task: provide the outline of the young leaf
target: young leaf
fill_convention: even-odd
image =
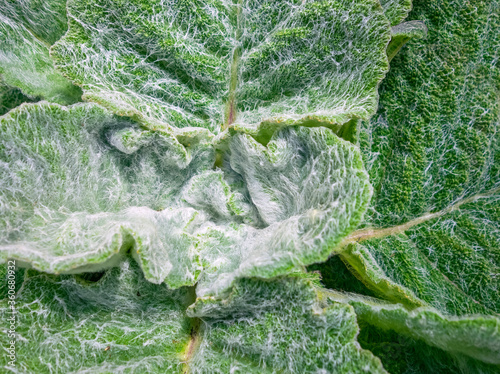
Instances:
[[[275,133],[266,148],[247,135],[235,134],[227,140],[226,161],[221,170],[212,170],[216,155],[207,135],[189,139],[192,143],[186,148],[167,133],[147,130],[126,119],[113,116],[94,104],[78,105],[68,108],[46,103],[22,106],[0,119],[1,226],[0,257],[5,262],[9,257],[26,266],[50,273],[77,273],[115,266],[129,250],[140,264],[148,280],[158,283],[165,281],[171,288],[194,284],[199,280],[198,294],[219,293],[228,289],[235,278],[243,276],[275,277],[297,266],[325,260],[331,249],[355,228],[362,219],[371,195],[371,188],[357,148],[324,128],[287,128]]]
[[[151,1],[135,0],[126,3],[106,0],[70,1],[68,5],[69,31],[51,50],[59,69],[85,90],[84,99],[98,103],[118,114],[140,119],[148,128],[150,119],[160,121],[166,128],[203,127],[217,133],[230,125],[258,136],[270,137],[269,133],[285,125],[323,125],[338,130],[345,123],[360,118],[367,119],[376,110],[378,85],[387,70],[385,51],[390,35],[389,25],[378,2],[373,0],[283,1],[252,0],[210,1]]]
[[[12,258],[40,270],[52,273],[94,271],[114,265],[120,261],[121,255],[133,246],[148,277],[161,282],[169,273],[173,287],[193,283],[198,266],[191,248],[193,240],[188,234],[191,227],[197,224],[197,211],[177,204],[183,184],[195,173],[210,168],[214,161],[214,153],[209,143],[201,141],[187,150],[166,133],[159,134],[142,130],[130,121],[114,117],[95,105],[78,105],[68,108],[46,103],[22,106],[0,119],[0,171],[1,179],[0,259]]]
[[[231,168],[226,174],[237,173],[246,187],[248,196],[257,213],[260,222],[251,226],[241,226],[235,230],[213,228],[207,235],[201,250],[202,256],[210,265],[201,279],[197,289],[198,295],[217,293],[226,288],[235,277],[248,276],[269,278],[282,274],[298,265],[305,265],[325,260],[331,249],[360,222],[371,194],[371,189],[356,148],[324,128],[302,128],[284,129],[276,132],[266,148],[247,135],[235,134],[230,141],[228,161],[223,169]]]

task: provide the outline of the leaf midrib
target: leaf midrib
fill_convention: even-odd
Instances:
[[[435,218],[439,218],[446,214],[447,214],[459,209],[462,205],[473,202],[480,199],[491,197],[500,192],[500,187],[481,194],[477,194],[461,200],[440,211],[432,213],[428,213],[400,225],[384,228],[372,228],[357,230],[353,232],[343,240],[339,246],[340,248],[352,243],[359,243],[366,240],[382,238],[388,236],[402,233],[415,226]]]

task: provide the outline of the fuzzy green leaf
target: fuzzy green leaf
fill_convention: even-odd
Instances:
[[[39,273],[29,269],[15,298],[15,313],[13,314],[7,299],[0,301],[0,314],[3,332],[10,327],[9,318],[15,318],[15,346],[16,356],[15,365],[9,365],[10,360],[7,351],[0,356],[1,372],[46,373],[184,373],[185,348],[189,341],[192,322],[183,311],[192,300],[189,290],[183,289],[171,291],[164,285],[156,285],[145,280],[138,266],[132,261],[124,261],[120,266],[102,274],[87,273],[81,276],[62,275],[58,276]],[[6,349],[10,347],[8,334],[1,333],[2,346]]]
[[[343,258],[358,274],[359,278],[380,296],[412,306],[432,305],[442,312],[459,315],[474,313],[496,314],[500,312],[500,259],[499,254],[500,232],[499,198],[500,188],[500,116],[498,50],[500,40],[499,1],[456,2],[452,3],[436,0],[427,0],[416,5],[411,17],[425,21],[429,31],[427,40],[412,40],[393,60],[390,73],[382,86],[379,112],[370,123],[365,123],[360,135],[360,143],[374,188],[371,210],[364,229],[353,234],[346,242]]]
[[[431,308],[422,307],[409,311],[401,305],[385,303],[371,298],[335,292],[326,292],[329,297],[336,302],[346,302],[353,306],[359,319],[382,330],[392,330],[415,339],[421,340],[428,344],[449,352],[468,356],[487,363],[500,366],[500,340],[498,333],[500,326],[500,318],[496,317],[475,315],[476,316],[452,317],[446,316]]]
[[[80,89],[75,86],[55,70],[52,60],[49,55],[49,47],[63,35],[67,28],[65,7],[67,1],[59,0],[42,1],[38,0],[0,0],[0,7],[2,13],[0,20],[0,76],[7,85],[18,88],[26,95],[32,98],[40,98],[63,104],[71,104],[79,101],[82,93]]]
[[[296,278],[281,278],[274,281],[265,281],[253,279],[243,279],[237,282],[229,298],[225,300],[219,300],[212,298],[200,299],[189,309],[188,314],[202,318],[204,322],[202,339],[197,350],[190,363],[192,373],[316,373],[320,372],[337,373],[386,373],[379,361],[370,352],[362,350],[356,342],[358,331],[354,312],[348,305],[337,303],[327,307],[321,304],[309,282]],[[224,319],[227,315],[232,316],[231,320]]]
[[[232,182],[235,189],[243,182],[239,200],[251,202],[251,209],[241,209],[243,215],[252,225],[241,225],[232,230],[214,227],[208,234],[201,250],[202,256],[210,265],[198,285],[198,295],[217,293],[217,289],[225,289],[235,277],[252,276],[268,278],[282,274],[297,266],[326,260],[331,248],[356,227],[361,220],[371,195],[371,188],[356,148],[324,128],[288,128],[275,133],[266,148],[247,135],[235,134],[230,141],[229,154],[222,168],[228,176],[233,175]]]
[[[185,288],[173,291],[162,285],[155,285],[145,279],[136,263],[127,259],[120,266],[105,272],[55,276],[28,270],[24,280],[16,279],[19,290],[15,298],[16,341],[15,346],[17,354],[15,366],[9,365],[9,355],[5,354],[0,357],[0,366],[7,372],[19,370],[25,373],[187,373],[315,373],[323,371],[348,374],[369,373],[386,373],[378,358],[360,347],[355,338],[359,332],[353,308],[347,304],[333,303],[322,305],[309,281],[300,277],[281,278],[271,281],[245,279],[237,282],[229,299],[224,301],[211,298],[200,300],[185,313],[186,306],[193,301],[193,289]],[[0,315],[5,333],[0,336],[3,347],[9,348],[8,332],[12,315],[8,299],[0,300]]]
[[[276,132],[265,148],[247,135],[234,133],[228,140],[222,169],[212,170],[216,154],[208,134],[183,139],[190,144],[184,147],[169,133],[147,130],[124,118],[114,116],[94,104],[76,105],[68,108],[46,103],[22,106],[0,119],[0,202],[0,259],[4,262],[11,257],[26,266],[50,273],[78,273],[103,269],[117,265],[125,253],[131,252],[141,266],[148,280],[157,283],[165,281],[171,288],[199,283],[198,294],[216,294],[228,289],[235,278],[244,276],[275,277],[295,267],[325,260],[330,250],[355,228],[362,219],[371,195],[371,188],[357,148],[324,128],[287,128]]]
[[[200,127],[216,132],[230,125],[253,134],[267,133],[286,125],[325,125],[338,131],[344,123],[360,118],[367,119],[376,110],[377,88],[387,69],[385,49],[390,36],[389,25],[378,2],[373,0],[283,1],[252,0],[238,1],[147,1],[71,0],[68,5],[69,31],[52,49],[56,64],[70,79],[83,87],[86,100],[97,102],[118,114],[140,118],[148,127],[151,119],[159,121],[167,128]]]
[[[192,284],[199,269],[189,233],[199,222],[197,211],[177,204],[183,184],[195,173],[211,167],[214,161],[214,149],[206,142],[201,141],[187,150],[167,134],[142,130],[130,121],[114,117],[95,105],[78,105],[68,108],[46,103],[22,106],[0,119],[0,169],[1,179],[0,259],[12,258],[40,270],[53,273],[94,271],[117,264],[124,253],[132,248],[148,278],[160,282],[169,275],[169,284],[177,287],[184,284]]]
[[[390,20],[391,26],[395,26],[401,23],[408,15],[412,8],[412,0],[381,0],[380,2],[384,10],[385,15]]]

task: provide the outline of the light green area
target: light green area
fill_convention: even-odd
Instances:
[[[67,28],[65,6],[67,1],[57,0],[44,1],[36,0],[0,0],[0,7],[2,11],[0,18],[0,75],[5,84],[21,90],[23,94],[34,99],[38,97],[62,104],[71,104],[80,100],[82,91],[55,70],[52,60],[49,55],[49,47],[63,35]]]
[[[302,279],[289,277],[268,281],[252,279],[242,279],[237,282],[229,298],[225,300],[199,299],[188,311],[189,315],[203,317],[203,338],[190,363],[190,373],[382,373],[386,373],[379,360],[369,352],[361,349],[355,340],[359,330],[353,309],[345,304],[335,303],[329,306],[323,305],[318,299],[310,282]]]
[[[43,102],[38,104],[25,104],[0,119],[0,259],[5,263],[9,258],[17,260],[19,265],[57,274],[96,271],[118,265],[126,253],[131,252],[142,268],[147,279],[155,283],[165,282],[172,288],[198,283],[198,295],[218,294],[229,289],[234,279],[245,276],[274,277],[300,266],[326,260],[331,249],[355,228],[362,219],[371,195],[371,188],[357,148],[324,128],[287,128],[275,133],[266,148],[247,135],[235,133],[229,138],[221,167],[214,170],[215,152],[207,131],[204,138],[199,131],[195,137],[186,135],[184,147],[169,133],[147,130],[124,118],[114,116],[95,104],[80,104],[68,107]]]
[[[226,287],[235,276],[251,276],[267,278],[286,273],[297,266],[326,260],[331,249],[353,230],[361,220],[372,192],[357,149],[348,142],[342,140],[325,128],[302,128],[285,128],[276,133],[265,148],[248,135],[234,134],[229,146],[229,156],[224,161],[222,168],[230,177],[235,174],[241,176],[233,182],[237,191],[238,183],[244,182],[239,196],[247,196],[256,210],[256,214],[249,209],[242,209],[249,212],[250,222],[255,221],[252,217],[256,215],[259,220],[253,226],[239,227],[233,232],[216,228],[209,231],[202,249],[202,256],[209,264],[198,286],[198,295],[211,294]]]
[[[149,127],[152,120],[159,121],[165,128],[202,127],[217,133],[230,125],[256,136],[265,136],[284,126],[308,124],[315,126],[324,125],[339,132],[343,124],[359,119],[368,119],[376,110],[378,85],[388,69],[385,49],[390,37],[390,27],[377,0],[280,1],[256,0],[232,1],[148,1],[72,0],[68,2],[69,32],[50,50],[57,66],[72,80],[83,87],[85,100],[97,102],[117,114],[134,117]]]
[[[21,372],[30,373],[183,373],[184,349],[190,338],[191,321],[184,312],[186,305],[192,302],[189,289],[171,291],[164,285],[155,285],[145,280],[138,266],[132,261],[125,261],[120,266],[105,273],[102,277],[78,276],[65,275],[59,276],[43,274],[33,270],[28,270],[21,288],[15,298],[16,338],[16,365],[8,365],[9,358],[5,350],[0,359],[0,371],[7,373]],[[1,327],[4,331],[8,329],[11,315],[6,299],[0,302]],[[0,338],[3,348],[9,347],[9,335],[2,333]]]
[[[61,38],[67,30],[66,5],[66,0],[1,0],[2,15],[8,18],[13,22],[22,25],[36,37],[47,44],[51,45]]]
[[[19,265],[32,266],[39,270],[54,273],[94,271],[118,264],[123,253],[132,249],[139,258],[148,279],[160,282],[168,275],[170,284],[177,287],[192,283],[200,266],[191,247],[194,239],[188,234],[199,222],[196,210],[177,205],[183,184],[194,174],[212,167],[215,153],[206,141],[185,148],[167,134],[142,130],[130,121],[115,117],[93,104],[82,104],[67,108],[53,104],[41,103],[21,106],[0,119],[0,173],[1,177],[0,208],[0,257],[4,263],[9,257],[18,260]],[[133,133],[143,134],[141,146],[127,148],[118,141]]]

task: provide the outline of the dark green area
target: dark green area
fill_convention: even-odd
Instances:
[[[0,116],[5,114],[10,110],[26,102],[35,102],[39,100],[38,98],[31,98],[23,94],[20,89],[8,86],[0,82]]]
[[[473,359],[463,356],[450,354],[438,348],[432,347],[420,341],[402,335],[390,330],[384,331],[366,323],[359,321],[360,333],[358,336],[358,341],[363,348],[369,350],[375,355],[380,358],[385,369],[391,374],[456,374],[460,373],[467,374],[476,374],[498,373],[500,368],[494,365],[489,365]]]
[[[4,299],[8,296],[9,286],[8,281],[12,279],[14,282],[14,289],[16,293],[19,290],[23,282],[26,269],[22,268],[15,268],[14,273],[12,273],[12,269],[9,269],[9,263],[5,263],[0,265],[0,300]]]
[[[321,282],[323,286],[329,289],[355,293],[375,297],[374,292],[367,288],[360,280],[356,278],[346,265],[341,259],[340,256],[334,255],[325,262],[308,266],[307,269],[310,272],[319,272],[321,275]]]
[[[500,183],[498,163],[500,156],[498,123],[499,109],[500,72],[498,68],[500,35],[499,1],[468,1],[420,0],[414,2],[414,9],[407,19],[424,21],[428,29],[428,38],[410,41],[392,61],[390,71],[381,86],[379,110],[369,123],[365,123],[360,134],[360,143],[375,192],[372,200],[374,209],[368,221],[378,226],[388,226],[402,223],[423,213],[443,209],[458,199],[497,188]]]

